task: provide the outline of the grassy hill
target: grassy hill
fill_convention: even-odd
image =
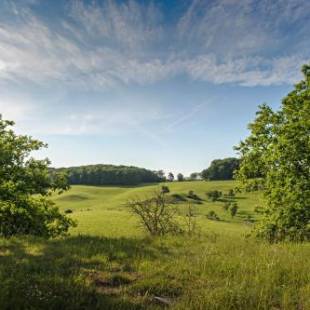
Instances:
[[[139,229],[137,220],[124,205],[131,197],[146,197],[161,188],[158,184],[133,187],[113,187],[73,186],[71,190],[59,196],[55,196],[54,200],[63,212],[68,209],[73,210],[72,217],[77,220],[79,224],[77,228],[71,230],[71,234],[85,233],[93,235],[100,235],[117,237],[126,236],[140,236],[144,233]],[[261,193],[238,194],[235,199],[239,206],[239,211],[236,217],[232,219],[229,213],[223,209],[223,202],[219,201],[215,202],[209,202],[205,193],[211,190],[219,190],[226,194],[229,189],[234,188],[234,181],[215,181],[209,182],[198,181],[194,182],[179,182],[167,183],[170,190],[170,195],[179,194],[188,200],[179,205],[180,213],[185,212],[188,202],[192,201],[194,208],[194,212],[200,225],[201,229],[222,232],[228,232],[235,231],[239,233],[244,232],[249,230],[249,223],[246,221],[248,214],[254,218],[257,216],[254,211],[255,206],[263,204]],[[196,201],[186,198],[187,194],[191,189],[202,199],[198,205]],[[219,216],[221,220],[216,222],[207,219],[206,215],[211,210],[215,211]]]
[[[201,232],[194,236],[168,236],[164,238],[150,238],[140,226],[136,217],[123,205],[127,200],[134,196],[144,197],[157,189],[159,185],[149,185],[134,187],[111,187],[73,186],[67,193],[52,197],[62,211],[72,210],[71,216],[78,221],[78,226],[72,229],[70,237],[50,240],[28,237],[13,238],[9,240],[0,239],[0,309],[162,309],[168,303],[172,309],[310,309],[310,244],[283,243],[271,245],[246,236],[253,226],[248,221],[248,216],[256,218],[254,207],[262,204],[262,195],[258,193],[238,194],[235,199],[239,206],[239,212],[234,219],[223,208],[223,202],[209,202],[205,192],[216,189],[225,193],[234,186],[234,181],[210,182],[169,182],[170,195],[177,194],[188,200],[184,203],[178,205],[180,216],[186,212],[186,206],[190,200],[194,206],[195,217]],[[186,197],[189,190],[192,190],[203,200],[199,203]],[[220,221],[209,220],[206,216],[211,209],[218,214]]]

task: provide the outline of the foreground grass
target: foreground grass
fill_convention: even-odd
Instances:
[[[217,189],[225,192],[234,187],[234,182],[176,182],[169,185],[172,194],[176,193],[185,196],[191,189],[202,199],[199,204],[194,202],[195,219],[199,227],[199,233],[195,237],[185,236],[172,236],[159,239],[150,239],[138,224],[137,220],[123,204],[131,197],[145,196],[154,191],[159,185],[153,185],[138,187],[107,187],[75,186],[64,195],[52,197],[61,210],[72,209],[71,216],[78,221],[78,227],[71,230],[71,237],[52,240],[43,240],[39,238],[23,237],[6,240],[0,238],[0,309],[160,309],[165,305],[153,297],[161,297],[170,304],[170,309],[310,309],[310,244],[297,244],[287,243],[272,245],[246,237],[253,226],[246,220],[249,215],[255,219],[254,207],[263,203],[260,193],[240,194],[235,199],[239,206],[239,212],[234,219],[223,208],[223,202],[211,202],[206,200],[205,191]],[[206,216],[211,209],[220,216],[220,221],[210,221]],[[186,212],[187,202],[179,205],[180,216]]]
[[[0,309],[156,309],[163,306],[157,304],[154,296],[169,298],[172,309],[310,309],[310,244],[285,244],[271,245],[236,236],[209,234],[194,238],[184,237],[172,237],[161,239],[111,238],[88,236],[75,236],[64,239],[46,241],[35,238],[22,238],[0,241]]]

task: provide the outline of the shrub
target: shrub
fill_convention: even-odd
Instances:
[[[222,195],[222,192],[217,190],[213,190],[215,191],[210,191],[206,193],[207,197],[213,201],[217,201]]]
[[[254,222],[254,218],[249,214],[248,214],[245,219],[244,221],[247,223],[253,223]]]
[[[238,207],[237,203],[234,203],[230,208],[230,212],[232,217],[233,217],[237,214],[238,208]]]
[[[182,232],[181,226],[177,223],[176,218],[177,209],[169,204],[166,197],[164,193],[160,191],[161,192],[155,192],[153,196],[147,199],[142,199],[138,198],[128,201],[126,205],[132,210],[132,212],[138,216],[143,227],[152,235],[164,235],[168,233],[173,233],[173,234]]]
[[[184,181],[184,175],[181,173],[180,172],[177,176],[177,180],[180,182]]]
[[[227,196],[230,197],[234,197],[235,195],[233,188],[232,190],[231,188],[228,192]]]
[[[195,194],[193,190],[190,190],[188,193],[187,197],[194,200],[201,201],[202,199],[196,194]]]
[[[218,220],[216,221],[220,220],[219,216],[217,215],[215,211],[212,210],[208,212],[207,217],[208,219],[213,220]]]
[[[165,194],[170,192],[170,190],[168,186],[163,185],[161,188],[162,193]]]
[[[184,198],[184,195],[176,193],[174,194],[173,194],[166,200],[169,200],[170,203],[177,203],[186,202],[187,200],[185,196]]]
[[[73,212],[73,210],[71,209],[67,209],[63,212],[66,214],[74,213]]]

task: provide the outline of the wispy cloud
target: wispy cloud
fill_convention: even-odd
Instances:
[[[195,80],[207,81],[214,84],[234,83],[246,86],[288,84],[293,83],[300,78],[299,71],[300,65],[310,59],[310,48],[307,32],[310,27],[310,3],[305,0],[284,1],[224,0],[211,2],[194,0],[180,17],[172,24],[167,25],[163,11],[154,4],[141,4],[132,0],[120,3],[108,0],[100,4],[96,1],[86,4],[81,1],[71,1],[62,9],[64,13],[52,22],[34,11],[29,4],[8,0],[2,5],[14,18],[14,23],[0,15],[0,80],[8,82],[28,82],[44,84],[64,83],[68,86],[90,89],[102,89],[131,84],[148,84],[182,75]],[[293,30],[293,39],[287,34]]]
[[[166,131],[170,131],[178,126],[191,119],[205,107],[209,104],[207,103],[200,103],[202,104],[195,105],[190,111],[184,112],[179,116],[165,128]]]

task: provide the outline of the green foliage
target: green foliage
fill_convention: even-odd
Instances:
[[[184,181],[184,177],[182,173],[180,173],[177,175],[177,179],[180,183],[180,181]]]
[[[275,112],[267,105],[261,105],[255,119],[249,126],[251,133],[236,149],[241,153],[241,164],[236,176],[246,189],[264,188],[266,200],[266,207],[264,211],[264,219],[257,228],[257,234],[271,241],[278,241],[286,239],[300,241],[310,239],[310,116],[310,66],[303,66],[303,71],[305,79],[296,85],[294,90],[285,97],[279,110]]]
[[[201,177],[205,180],[230,180],[233,178],[233,174],[236,169],[238,169],[239,165],[239,159],[235,158],[227,158],[223,159],[217,159],[212,161],[210,166],[206,169],[201,172]]]
[[[217,190],[211,190],[213,191],[208,191],[206,194],[208,198],[212,201],[216,201],[222,196],[222,192]]]
[[[235,194],[233,189],[229,189],[227,196],[231,198],[232,198],[236,195]]]
[[[161,187],[161,192],[164,194],[171,192],[170,191],[169,187],[165,185]]]
[[[171,172],[169,172],[168,177],[168,181],[172,182],[173,180],[174,182],[174,174]]]
[[[188,193],[187,197],[194,200],[201,201],[202,199],[192,190],[191,189]]]
[[[190,174],[190,180],[194,181],[199,179],[200,177],[200,173],[196,172],[194,172]]]
[[[175,193],[171,195],[170,198],[170,202],[173,203],[179,203],[186,202],[187,200],[185,196],[186,195]]]
[[[207,218],[211,220],[215,220],[219,221],[220,219],[219,217],[214,210],[210,210],[207,215]]]
[[[60,193],[68,188],[66,178],[63,174],[49,173],[48,167],[49,163],[48,159],[42,160],[36,160],[29,156],[31,152],[39,149],[45,146],[42,142],[35,140],[28,136],[16,135],[10,127],[14,125],[13,122],[0,119],[0,235],[7,237],[18,234],[29,234],[47,237],[53,237],[66,233],[70,226],[74,224],[72,220],[59,213],[58,208],[54,206],[52,201],[46,198],[51,192],[56,191]]]
[[[238,211],[238,205],[237,203],[233,203],[230,208],[229,211],[230,209],[230,213],[233,218],[237,213]]]
[[[60,172],[64,172],[68,175],[69,183],[73,185],[77,184],[92,185],[136,185],[144,183],[154,183],[164,181],[165,179],[163,171],[153,171],[142,168],[135,167],[131,166],[127,166],[103,165],[99,164],[97,165],[91,165],[75,167],[63,168],[57,169],[54,171]]]
[[[159,181],[164,181],[162,182],[166,181],[166,179],[165,174],[163,170],[159,170],[154,173],[158,176],[158,178],[161,180]]]

